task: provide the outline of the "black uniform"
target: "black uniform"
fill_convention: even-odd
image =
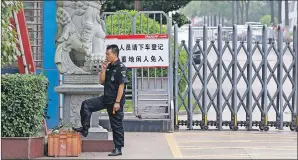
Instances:
[[[92,112],[95,112],[103,109],[107,109],[113,134],[113,139],[115,148],[119,148],[124,147],[124,138],[123,119],[124,115],[123,111],[123,107],[125,103],[125,90],[120,101],[120,109],[113,114],[113,108],[116,101],[118,89],[120,84],[124,83],[124,84],[128,83],[127,75],[126,74],[127,70],[124,64],[118,60],[113,64],[108,64],[105,77],[104,88],[104,95],[99,97],[94,98],[83,101],[80,112],[81,116],[81,122],[84,130],[88,130],[90,127],[90,120]]]

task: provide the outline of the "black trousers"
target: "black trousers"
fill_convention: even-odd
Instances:
[[[114,104],[104,104],[103,97],[104,96],[99,96],[101,97],[97,97],[89,99],[88,99],[82,102],[80,113],[81,117],[81,123],[83,128],[87,130],[90,128],[90,121],[92,113],[98,111],[105,109],[107,109],[107,110],[109,117],[111,128],[112,128],[113,138],[115,148],[119,148],[124,147],[124,138],[123,119],[124,115],[123,111],[123,107],[124,103],[120,103],[120,109],[113,114],[113,108]]]

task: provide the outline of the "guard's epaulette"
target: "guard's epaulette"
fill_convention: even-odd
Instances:
[[[120,67],[125,67],[125,66],[121,61],[120,63]]]

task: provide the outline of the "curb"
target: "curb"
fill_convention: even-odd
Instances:
[[[124,116],[137,116],[132,112],[126,112],[125,111]],[[178,115],[187,115],[187,111],[180,111],[179,110]],[[105,113],[100,113],[100,116],[108,116],[108,113],[104,112]],[[193,114],[201,114],[201,112],[199,111],[194,111]]]

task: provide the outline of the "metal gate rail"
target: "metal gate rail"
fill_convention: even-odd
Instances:
[[[208,41],[208,29],[206,25],[203,28],[203,38],[198,40],[192,46],[193,32],[191,25],[189,29],[188,46],[183,40],[180,45],[178,42],[178,26],[174,27],[175,43],[175,92],[174,96],[175,100],[175,128],[177,129],[181,126],[186,125],[189,129],[193,129],[193,126],[199,126],[206,131],[211,126],[215,126],[221,131],[225,125],[231,129],[238,130],[239,126],[245,126],[247,130],[252,130],[254,126],[258,126],[260,130],[268,131],[270,126],[282,130],[284,126],[288,127],[292,130],[298,130],[297,106],[297,63],[297,27],[293,27],[293,43],[285,41],[284,43],[283,33],[279,26],[277,32],[277,37],[276,42],[268,43],[267,28],[265,25],[262,29],[262,42],[253,42],[252,27],[248,25],[247,32],[247,42],[239,42],[237,38],[237,26],[233,25],[233,33],[232,42],[228,41],[223,42],[222,33],[222,28],[219,24],[217,32],[217,41]],[[178,114],[183,106],[187,113],[187,120],[179,120]],[[291,112],[290,121],[284,121],[286,108]],[[202,57],[202,63],[196,65],[194,57],[198,55]],[[186,53],[187,58],[187,62],[182,65],[180,56]],[[276,120],[269,121],[268,118],[272,118],[272,112],[269,112],[272,107],[274,109]],[[201,112],[201,121],[193,112],[198,108]],[[231,114],[229,119],[224,111],[227,107]],[[182,81],[186,81],[186,89],[181,90]],[[216,120],[208,120],[208,116],[215,114]],[[241,115],[241,108],[245,114],[244,119],[240,121]],[[258,110],[260,113],[260,118],[255,118]],[[227,56],[232,59],[226,60]],[[214,112],[209,110],[214,108]],[[229,90],[228,84],[231,86]]]

